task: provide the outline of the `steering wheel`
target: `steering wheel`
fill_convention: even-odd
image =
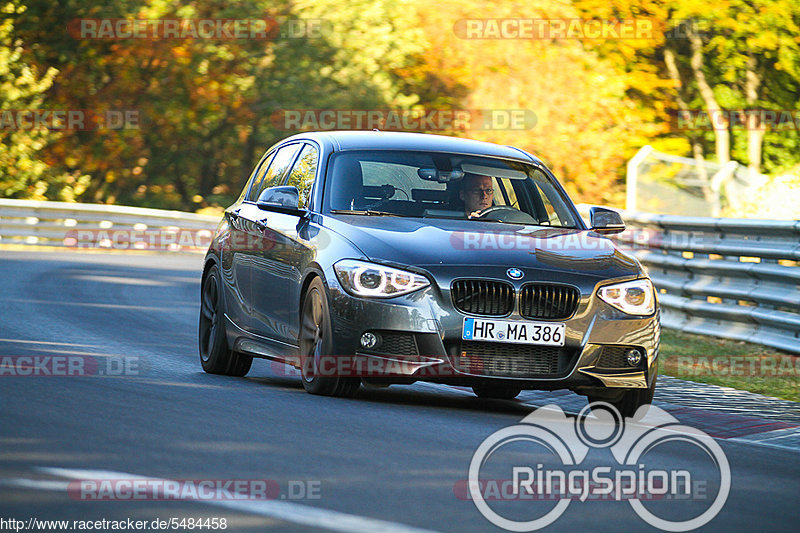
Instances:
[[[499,206],[492,206],[481,211],[477,217],[473,217],[473,219],[480,220],[496,221],[505,222],[525,224],[538,224],[538,221],[529,214],[512,207],[503,205]]]

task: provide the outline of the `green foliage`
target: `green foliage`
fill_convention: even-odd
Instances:
[[[654,18],[666,30],[674,28],[679,31],[659,34],[655,39],[615,43],[608,41],[590,44],[604,57],[614,62],[625,71],[643,78],[632,83],[629,94],[635,101],[675,112],[679,109],[676,89],[650,84],[652,91],[641,91],[647,84],[646,77],[654,75],[660,79],[668,79],[664,58],[665,48],[673,50],[685,85],[683,97],[691,110],[707,109],[690,66],[691,47],[684,31],[689,25],[696,28],[702,40],[703,71],[721,108],[727,110],[764,109],[800,110],[800,3],[796,0],[724,0],[720,2],[704,3],[691,0],[610,0],[574,0],[573,4],[587,17],[628,19],[638,17]],[[798,127],[777,129],[768,127],[763,143],[762,172],[773,173],[800,162]],[[731,128],[731,159],[748,164],[747,130],[739,125]],[[700,140],[706,154],[714,154],[714,131],[678,131],[673,129],[667,136],[693,137]],[[748,62],[754,63],[754,72],[760,80],[757,99],[749,103],[746,94]],[[674,123],[665,113],[660,119]],[[687,144],[686,155],[692,155]]]
[[[28,12],[17,20],[20,37],[29,45],[26,51],[33,61],[59,69],[58,83],[48,92],[47,106],[56,109],[88,109],[100,114],[116,110],[133,110],[139,119],[139,126],[120,130],[68,131],[44,149],[53,165],[70,172],[79,170],[92,176],[82,200],[189,209],[231,202],[260,154],[271,144],[291,133],[269,119],[281,109],[364,109],[406,106],[417,101],[416,96],[403,94],[395,72],[423,51],[420,36],[400,2],[389,0],[340,4],[331,0],[303,3],[283,1],[236,2],[208,0],[186,4],[169,0],[107,1],[90,5],[78,0],[66,0],[56,9],[51,1],[27,0]],[[284,30],[294,21],[311,18],[324,22],[320,36],[292,38],[280,34],[270,39],[79,40],[63,30],[71,20],[101,18],[192,19],[276,19]]]
[[[748,60],[755,56],[761,83],[757,106],[770,109],[800,108],[800,11],[797,0],[727,0],[706,6],[689,0],[505,0],[489,4],[480,0],[442,0],[434,6],[422,0],[359,0],[343,3],[332,0],[95,0],[0,0],[3,10],[0,29],[0,109],[82,109],[101,115],[109,111],[131,110],[139,122],[128,128],[54,131],[0,130],[0,190],[4,196],[77,200],[197,210],[227,205],[233,200],[258,157],[270,145],[293,132],[273,117],[282,110],[345,109],[528,109],[537,115],[536,127],[526,130],[483,129],[447,132],[522,147],[542,155],[579,201],[620,203],[626,160],[646,142],[671,152],[690,151],[689,139],[699,140],[707,154],[714,153],[713,131],[676,131],[669,112],[677,109],[677,92],[665,69],[664,55],[667,45],[676,52],[678,67],[688,82],[684,93],[690,108],[705,107],[690,73],[688,41],[657,35],[652,39],[469,40],[457,37],[452,29],[459,18],[476,18],[649,19],[665,22],[686,19],[702,21],[704,69],[717,100],[727,109],[745,108],[744,83]],[[83,40],[66,30],[70,22],[85,19],[276,19],[282,32],[267,39]],[[774,173],[800,163],[800,137],[796,128],[765,132],[762,169]],[[746,131],[733,130],[730,156],[747,163]],[[304,37],[285,33],[301,20],[320,22],[320,33]]]
[[[49,196],[69,201],[82,193],[88,183],[88,176],[81,176],[76,173],[67,174],[54,172],[45,160],[41,159],[41,150],[58,136],[46,129],[17,128],[19,111],[37,109],[42,105],[45,91],[50,88],[57,73],[56,69],[50,68],[43,72],[24,61],[22,42],[14,36],[13,17],[25,12],[25,7],[8,2],[0,5],[0,66],[0,110],[2,114],[4,127],[0,129],[0,195],[9,198],[29,198],[42,199]]]

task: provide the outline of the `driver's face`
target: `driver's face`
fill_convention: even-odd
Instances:
[[[492,206],[494,192],[493,187],[492,178],[488,176],[478,176],[469,178],[465,181],[461,196],[465,203],[465,211],[468,217],[472,212],[482,210]]]

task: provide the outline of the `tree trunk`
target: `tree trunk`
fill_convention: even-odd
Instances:
[[[757,71],[757,61],[754,55],[749,54],[747,63],[746,72],[745,94],[748,108],[747,113],[747,142],[748,168],[751,174],[759,174],[762,154],[762,146],[765,133],[765,128],[761,121],[760,112],[756,109],[759,98],[759,91],[761,84],[761,78]]]
[[[700,137],[696,131],[691,131],[688,135],[692,148],[693,156],[697,165],[698,178],[703,182],[702,191],[705,199],[711,206],[716,201],[716,197],[711,189],[708,174],[705,165],[704,152]],[[668,47],[664,49],[665,63],[670,77],[677,86],[677,91],[676,100],[680,111],[685,112],[690,118],[691,114],[684,95],[686,88],[677,65],[674,51]]]
[[[691,25],[687,25],[687,33],[692,51],[690,60],[690,64],[696,80],[700,94],[704,102],[712,124],[714,128],[716,155],[718,161],[722,166],[730,161],[730,137],[728,129],[729,125],[729,118],[720,107],[717,102],[712,89],[707,80],[704,71],[703,45],[701,37],[694,30]]]

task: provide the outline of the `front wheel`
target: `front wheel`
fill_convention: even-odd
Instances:
[[[252,357],[229,350],[228,344],[224,326],[221,296],[221,286],[218,266],[211,267],[203,281],[201,292],[201,306],[199,322],[199,350],[202,367],[208,373],[242,377],[248,373],[252,363]]]
[[[328,376],[320,375],[320,368],[327,368],[331,365],[323,364],[325,357],[335,357],[331,352],[333,344],[330,314],[325,288],[320,278],[315,278],[310,285],[303,299],[301,307],[301,325],[299,338],[300,354],[301,376],[303,387],[308,393],[332,396],[353,397],[360,387],[360,379],[356,378],[340,376]]]
[[[595,398],[589,395],[589,404],[596,401],[603,402],[607,402],[617,409],[622,416],[626,418],[631,418],[641,406],[645,405],[649,406],[653,402],[655,388],[657,379],[657,375],[653,375],[653,380],[648,388],[638,389],[630,389],[622,392],[620,396],[613,400],[609,400],[602,398]]]

